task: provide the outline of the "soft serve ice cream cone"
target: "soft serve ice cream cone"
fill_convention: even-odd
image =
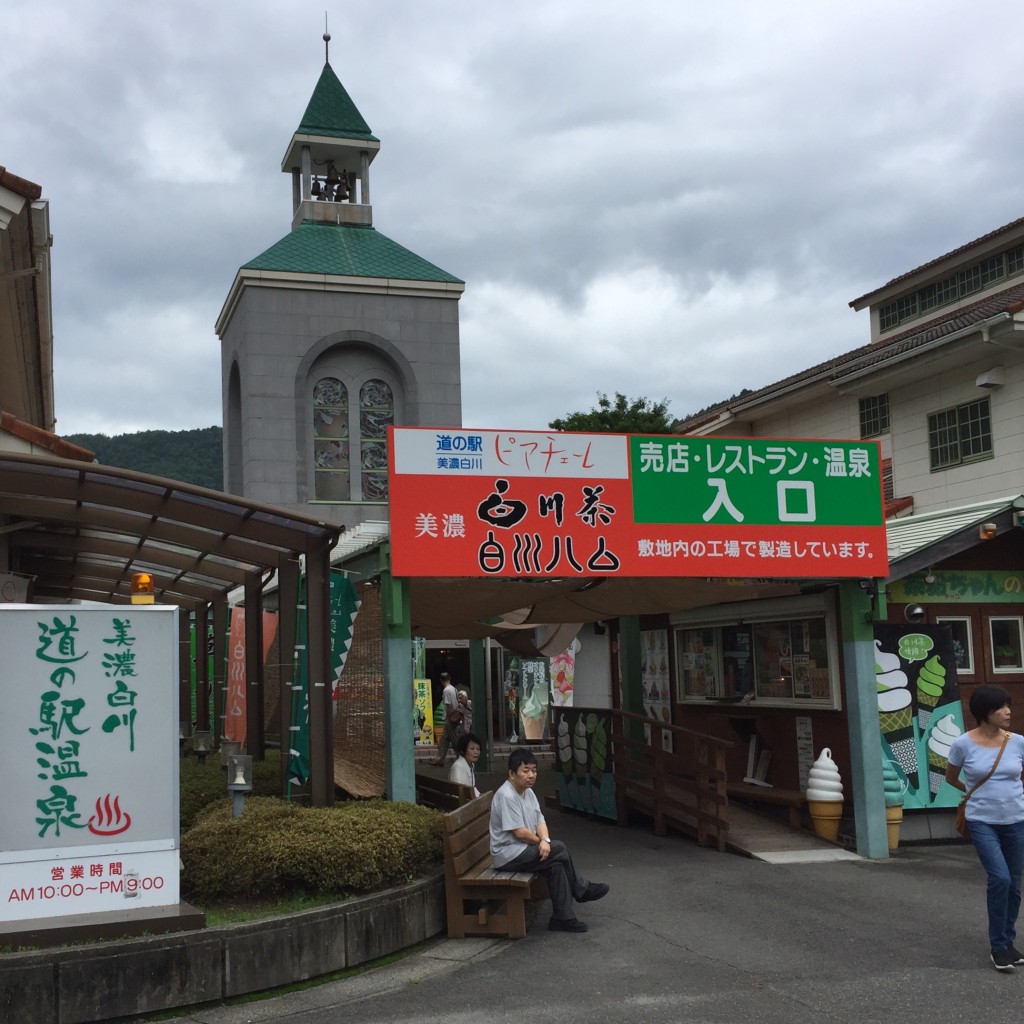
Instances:
[[[920,670],[917,679],[918,723],[922,731],[927,728],[932,716],[932,712],[939,702],[946,684],[946,671],[938,656],[934,655],[926,661]]]
[[[908,687],[909,681],[906,673],[899,669],[900,657],[881,650],[880,642],[875,639],[876,680],[880,727],[894,757],[916,790],[918,783],[917,751],[913,727],[912,697]]]
[[[887,830],[887,844],[890,851],[897,850],[899,843],[900,826],[903,818],[903,810],[902,803],[904,787],[895,768],[888,759],[883,758],[883,784]]]
[[[521,704],[520,713],[524,730],[524,735],[527,740],[538,740],[542,739],[548,711],[547,703],[542,699],[544,695],[544,688],[537,683],[533,688],[527,700]]]
[[[843,787],[838,767],[832,759],[830,748],[826,747],[821,752],[809,772],[806,797],[815,831],[819,836],[834,842],[838,840],[838,831],[843,809]]]
[[[939,718],[930,734],[928,742],[929,786],[933,799],[936,797],[943,782],[948,764],[948,754],[952,742],[959,737],[962,731],[955,721],[952,713]]]

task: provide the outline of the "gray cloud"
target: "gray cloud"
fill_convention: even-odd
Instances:
[[[1023,214],[1022,143],[1012,129],[1022,96],[1014,68],[1019,5],[993,0],[982,17],[951,0],[833,4],[796,0],[777,5],[731,0],[713,5],[527,0],[515,9],[461,0],[441,4],[388,0],[360,11],[332,10],[332,64],[383,145],[374,167],[374,222],[383,232],[468,282],[461,308],[465,421],[480,426],[538,427],[574,408],[590,407],[598,390],[669,398],[680,415],[862,344],[869,328],[845,303],[889,278]],[[219,345],[212,327],[237,269],[288,232],[291,184],[278,164],[321,71],[323,5],[266,0],[212,5],[186,0],[160,8],[107,1],[17,3],[7,22],[1,77],[0,164],[43,185],[51,206],[59,427],[62,431],[204,426],[219,421]]]

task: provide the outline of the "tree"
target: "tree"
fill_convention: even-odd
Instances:
[[[615,393],[614,403],[605,393],[598,392],[597,407],[585,412],[575,412],[550,422],[549,427],[556,430],[584,432],[606,432],[648,434],[672,433],[673,420],[668,414],[668,398],[655,403],[643,396],[631,400],[621,393]]]

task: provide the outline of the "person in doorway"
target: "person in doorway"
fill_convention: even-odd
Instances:
[[[435,766],[442,767],[446,762],[448,752],[456,743],[458,736],[457,730],[462,720],[462,716],[456,688],[452,682],[449,673],[443,672],[440,677],[443,686],[442,701],[444,709],[444,723],[437,758],[431,763]]]
[[[978,687],[970,697],[969,708],[978,725],[957,738],[950,746],[945,778],[953,787],[968,793],[965,814],[979,859],[987,875],[987,901],[990,955],[994,967],[1000,971],[1011,972],[1024,963],[1024,955],[1015,947],[1016,921],[1021,901],[1021,887],[1024,870],[1024,736],[1009,732],[1011,715],[1010,696],[1002,687],[986,684]]]
[[[471,787],[476,798],[480,794],[475,781],[475,765],[480,757],[482,746],[480,739],[471,732],[466,732],[459,736],[455,749],[458,755],[451,767],[448,774],[448,781]]]
[[[548,828],[533,790],[537,777],[537,759],[528,749],[516,748],[508,759],[508,778],[493,796],[490,815],[490,846],[493,867],[498,870],[539,872],[547,879],[552,905],[552,917],[548,926],[552,931],[585,932],[588,926],[575,917],[573,902],[588,902],[602,899],[609,891],[608,884],[589,882],[578,874],[565,844],[550,837]]]
[[[460,709],[462,713],[462,719],[456,730],[459,738],[472,731],[473,718],[472,703],[468,691],[463,688],[459,688],[457,692]]]

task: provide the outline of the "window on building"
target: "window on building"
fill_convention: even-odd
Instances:
[[[1024,671],[1024,621],[1019,617],[990,617],[988,621],[992,668],[993,673],[1019,673]]]
[[[681,701],[732,700],[755,697],[758,704],[811,705],[837,706],[833,686],[837,659],[832,618],[824,612],[791,617],[780,612],[778,616],[750,622],[734,622],[717,625],[682,625],[675,630],[677,691]],[[769,614],[770,602],[762,602],[761,615]]]
[[[889,401],[888,394],[883,394],[859,399],[860,437],[868,438],[888,433],[890,428],[889,407]]]
[[[972,632],[972,621],[970,617],[956,616],[936,616],[936,623],[950,627],[952,637],[956,668],[960,674],[969,675],[974,675],[974,662]]]
[[[928,415],[929,450],[931,469],[935,471],[968,462],[992,457],[993,447],[989,398],[978,400]]]
[[[981,290],[982,286],[982,274],[981,265],[979,264],[961,271],[957,275],[958,291],[960,296],[966,296]]]
[[[1000,254],[991,258],[982,261],[981,266],[981,279],[983,286],[999,280],[1006,276],[1006,267],[1005,254]]]
[[[384,380],[374,379],[365,382],[360,389],[359,426],[360,432],[360,460],[362,501],[388,501],[388,463],[387,428],[395,424],[394,397],[391,387]]]
[[[350,495],[350,462],[348,393],[343,382],[333,377],[323,377],[314,384],[313,396],[314,491],[316,500],[333,501],[349,500]]]
[[[937,282],[927,285],[913,293],[900,297],[878,308],[880,331],[887,331],[906,321],[997,284],[1003,279],[1024,273],[1024,245],[1019,245],[980,261]]]

